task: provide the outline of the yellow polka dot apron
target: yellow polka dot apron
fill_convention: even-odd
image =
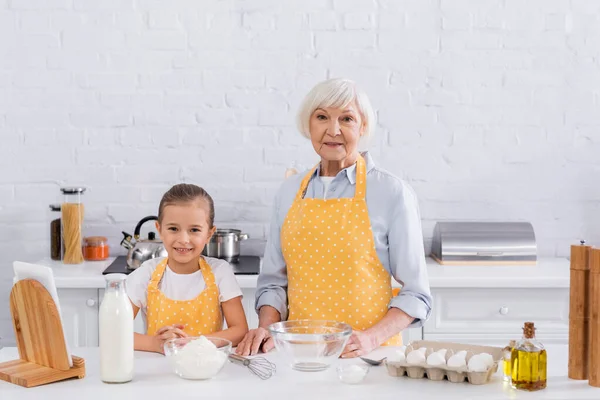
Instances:
[[[179,324],[184,325],[184,331],[191,336],[207,335],[222,330],[223,324],[223,317],[220,306],[218,287],[213,273],[209,265],[204,258],[200,256],[199,267],[206,285],[205,289],[195,298],[191,300],[174,300],[169,298],[159,289],[159,285],[167,266],[167,258],[160,262],[154,271],[148,286],[147,303],[147,335],[153,335],[161,328],[167,325]]]
[[[355,331],[368,329],[382,319],[387,312],[389,303],[392,297],[391,277],[377,257],[366,201],[366,168],[364,159],[360,155],[357,160],[355,198],[326,199],[304,198],[307,187],[316,167],[304,178],[284,222],[281,231],[282,252],[287,266],[289,319],[333,320],[348,323]],[[402,336],[398,334],[387,341],[385,345],[402,345]]]

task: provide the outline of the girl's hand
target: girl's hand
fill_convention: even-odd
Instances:
[[[184,326],[179,324],[169,325],[163,327],[158,330],[154,336],[158,352],[164,354],[164,343],[168,340],[174,338],[184,338],[189,336],[183,331]]]
[[[353,331],[350,338],[347,343],[341,355],[342,358],[348,358],[359,357],[367,354],[379,346],[374,336],[366,332],[358,331]]]

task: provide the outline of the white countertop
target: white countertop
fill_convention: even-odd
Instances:
[[[91,262],[87,261],[81,264],[73,265],[64,264],[59,261],[54,261],[50,259],[43,259],[37,262],[39,264],[52,267],[55,279],[56,287],[60,289],[69,288],[90,288],[105,289],[106,282],[102,273],[115,259],[112,257],[106,260]],[[241,288],[256,288],[257,275],[235,275]]]
[[[570,279],[570,261],[565,258],[542,258],[538,259],[537,265],[505,265],[499,266],[479,265],[459,266],[441,265],[431,258],[427,258],[428,273],[431,287],[496,288],[568,288]]]
[[[136,352],[135,377],[131,383],[113,385],[101,383],[99,376],[98,348],[78,348],[74,353],[86,360],[86,377],[81,380],[71,380],[28,389],[0,381],[0,399],[5,400],[58,400],[79,396],[87,400],[154,399],[220,398],[229,399],[314,399],[343,400],[364,398],[383,399],[487,399],[600,399],[600,389],[589,386],[587,381],[575,381],[567,378],[568,349],[566,345],[560,346],[548,346],[548,383],[546,389],[532,393],[514,390],[502,380],[500,369],[487,384],[478,386],[465,383],[458,384],[445,381],[436,382],[423,379],[389,376],[384,366],[372,367],[366,379],[359,385],[346,385],[339,381],[334,367],[322,372],[300,372],[291,370],[275,352],[266,355],[278,366],[277,374],[269,380],[263,381],[252,375],[242,367],[228,363],[218,376],[209,381],[193,381],[183,380],[171,373],[167,362],[162,355]],[[0,349],[0,362],[17,358],[17,348]],[[381,347],[372,354],[374,358],[394,349]],[[338,360],[338,363],[355,363],[359,360]]]
[[[470,288],[568,288],[570,274],[569,261],[565,258],[540,258],[537,265],[495,266],[480,265],[460,266],[442,266],[432,259],[427,257],[427,266],[431,288],[455,288],[459,287]],[[57,288],[105,288],[105,282],[102,273],[114,259],[111,258],[105,261],[93,262],[87,262],[77,265],[65,265],[60,262],[44,259],[37,263],[53,267]],[[256,288],[257,275],[235,275],[242,288]],[[395,287],[399,286],[394,280],[393,284]]]

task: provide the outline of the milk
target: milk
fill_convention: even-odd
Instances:
[[[126,276],[122,274],[110,274],[105,277],[107,281],[106,290],[99,311],[100,372],[101,380],[107,383],[124,383],[132,380],[134,363],[134,325],[133,310],[129,299],[125,291],[125,282]]]

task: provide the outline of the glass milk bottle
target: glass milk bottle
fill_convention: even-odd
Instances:
[[[133,377],[134,357],[134,325],[133,310],[125,289],[126,275],[122,274],[109,274],[105,276],[107,282],[106,288],[99,312],[99,322],[100,370],[101,380],[107,383],[122,383],[131,381]]]

